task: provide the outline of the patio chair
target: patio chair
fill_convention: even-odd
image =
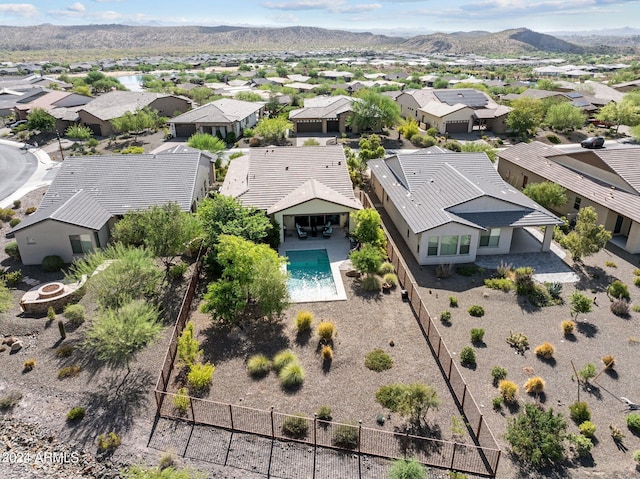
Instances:
[[[323,228],[323,234],[322,232],[323,238],[330,238],[333,230],[330,222],[328,222]]]
[[[299,239],[306,239],[307,237],[307,233],[301,228],[299,224],[296,223],[296,229]]]

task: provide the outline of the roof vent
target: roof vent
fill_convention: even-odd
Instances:
[[[341,165],[341,161],[338,161],[338,165],[340,166]]]
[[[288,171],[289,170],[289,166],[285,166],[285,171]]]

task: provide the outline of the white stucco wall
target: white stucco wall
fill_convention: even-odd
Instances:
[[[467,263],[475,261],[478,248],[480,230],[475,229],[458,223],[448,223],[448,224],[423,232],[420,239],[420,250],[418,258],[419,265],[431,265],[455,263]],[[451,235],[461,236],[464,235],[471,235],[471,240],[468,254],[460,255],[446,255],[428,256],[428,247],[429,237],[438,236],[438,237]],[[460,248],[460,239],[457,247]],[[440,253],[440,247],[438,252]]]
[[[436,128],[441,134],[445,134],[446,122],[457,121],[468,121],[468,126],[467,131],[471,133],[473,125],[472,119],[473,111],[471,108],[463,108],[463,109],[456,111],[442,117],[436,116],[430,112],[419,109],[418,112],[418,120],[426,125]]]

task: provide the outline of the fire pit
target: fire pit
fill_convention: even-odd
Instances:
[[[56,297],[64,293],[64,284],[57,282],[51,282],[53,283],[48,283],[42,286],[38,290],[38,299],[44,299]]]

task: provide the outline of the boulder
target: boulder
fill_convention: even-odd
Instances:
[[[14,353],[18,351],[23,347],[23,343],[19,340],[17,340],[11,344],[11,353]]]

